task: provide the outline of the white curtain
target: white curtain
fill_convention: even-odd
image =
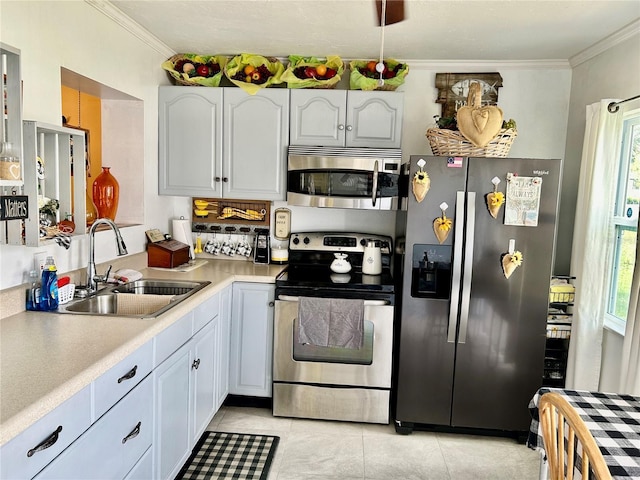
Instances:
[[[622,120],[622,113],[608,113],[607,105],[614,100],[602,100],[587,107],[585,134],[583,146],[572,248],[571,273],[575,277],[576,295],[573,312],[573,325],[568,359],[566,387],[585,390],[598,390],[601,363],[603,327],[607,293],[606,283],[611,267],[611,257],[613,230],[606,227],[611,224],[616,184],[616,174],[619,161],[619,142]]]
[[[620,392],[640,396],[640,320],[637,319],[640,315],[640,244],[636,244],[636,257],[634,273],[631,287],[628,313],[621,362],[621,369]]]

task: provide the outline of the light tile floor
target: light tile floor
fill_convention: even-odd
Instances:
[[[482,480],[537,480],[539,476],[539,454],[512,439],[459,434],[415,431],[410,435],[398,435],[392,426],[340,422],[293,419],[272,416],[270,409],[226,406],[219,410],[207,430],[242,433],[277,435],[280,440],[268,480]]]

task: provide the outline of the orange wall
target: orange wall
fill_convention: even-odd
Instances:
[[[89,174],[87,180],[87,190],[92,198],[92,184],[95,179],[101,172],[102,158],[101,133],[102,129],[101,122],[101,102],[100,98],[83,93],[80,93],[76,90],[62,86],[62,115],[67,118],[68,126],[73,127],[78,127],[89,131],[88,139],[89,143],[89,161],[90,165]],[[77,174],[78,170],[76,169],[73,174]]]

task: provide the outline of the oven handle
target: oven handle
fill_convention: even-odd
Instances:
[[[390,305],[390,301],[386,300],[364,300],[364,306],[379,306]],[[294,302],[298,302],[300,297],[299,296],[283,295],[278,295],[277,300],[283,301]]]

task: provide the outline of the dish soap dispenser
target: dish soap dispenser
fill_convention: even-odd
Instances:
[[[28,281],[30,286],[26,293],[26,310],[33,311],[40,310],[40,296],[41,298],[40,279],[37,270],[31,270],[28,275]]]
[[[46,260],[42,274],[41,291],[40,309],[44,311],[52,311],[58,309],[58,297],[57,274],[57,269],[52,256],[48,256]]]

